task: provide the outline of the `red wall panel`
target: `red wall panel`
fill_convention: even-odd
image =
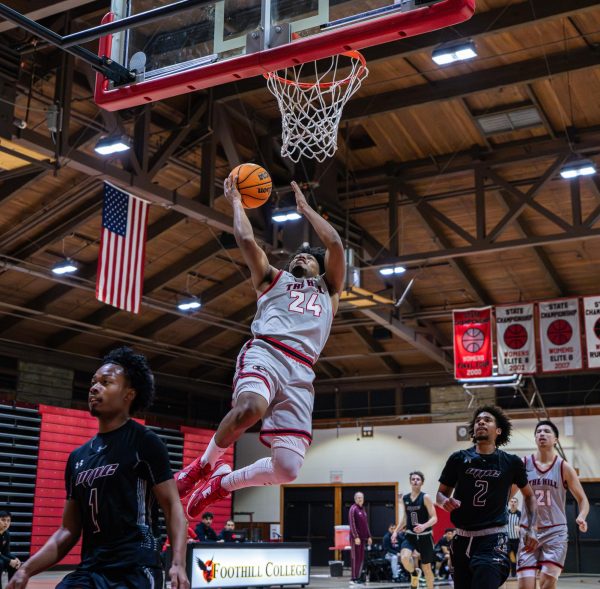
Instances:
[[[185,427],[181,427],[181,430],[184,435],[184,445],[183,460],[184,466],[188,464],[196,458],[203,454],[215,432],[213,430]],[[232,518],[232,503],[231,498],[217,502],[207,509],[214,514],[213,527],[218,534],[225,525],[226,520]],[[222,457],[233,469],[233,460],[234,458],[233,447],[230,447]],[[193,529],[201,518],[197,518],[196,520],[190,521],[190,525]]]

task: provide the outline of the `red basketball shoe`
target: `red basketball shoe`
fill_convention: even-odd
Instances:
[[[231,493],[222,488],[221,483],[222,478],[231,472],[231,467],[223,462],[220,466],[214,470],[214,473],[208,481],[196,487],[188,502],[186,510],[189,518],[193,519],[200,515],[208,506],[222,499],[229,497]]]
[[[209,479],[213,472],[226,463],[222,460],[218,459],[212,469],[208,463],[201,467],[200,456],[186,467],[180,471],[176,473],[175,478],[179,496],[181,500],[188,496],[199,482],[203,482]]]

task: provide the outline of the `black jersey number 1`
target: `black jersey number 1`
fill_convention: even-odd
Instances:
[[[97,533],[100,532],[100,527],[98,523],[98,504],[97,489],[95,488],[90,489],[89,505],[91,509],[91,515],[93,523],[95,527],[93,533]]]
[[[486,503],[486,499],[485,496],[488,490],[488,480],[475,480],[475,487],[479,490],[475,494],[473,498],[473,505],[477,507],[484,507]]]

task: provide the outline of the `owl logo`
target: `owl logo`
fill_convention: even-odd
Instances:
[[[214,579],[214,564],[212,559],[214,556],[210,559],[212,560],[207,560],[206,563],[199,558],[196,558],[197,567],[198,566],[202,572],[203,577],[206,582],[209,583]]]

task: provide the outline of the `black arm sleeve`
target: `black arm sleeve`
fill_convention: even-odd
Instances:
[[[455,451],[448,459],[440,477],[439,482],[444,485],[454,488],[456,485],[458,478],[459,471],[458,470],[458,465],[460,461],[460,453]]]
[[[528,484],[528,479],[525,464],[523,460],[516,455],[512,455],[514,466],[514,476],[513,480],[516,485],[521,489]]]
[[[171,468],[167,448],[160,438],[153,432],[148,430],[143,437],[139,450],[140,459],[147,465],[148,469],[147,475],[152,487],[174,477]]]
[[[71,454],[68,459],[65,469],[65,476],[64,474],[65,481],[66,499],[68,500],[73,499],[73,454]]]
[[[0,535],[0,544],[1,548],[0,557],[0,574],[3,568],[7,568],[12,557],[10,550],[10,535],[7,529],[4,534]]]

